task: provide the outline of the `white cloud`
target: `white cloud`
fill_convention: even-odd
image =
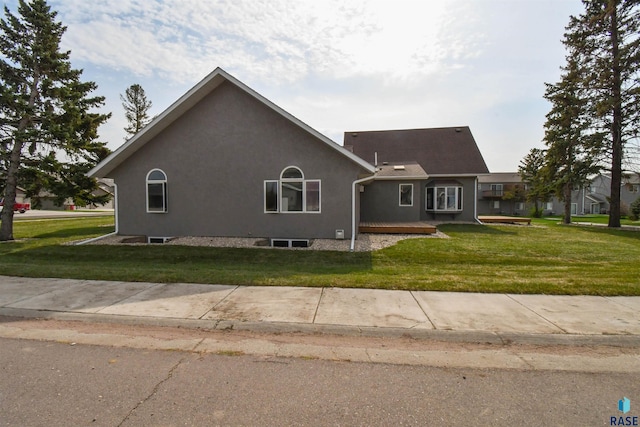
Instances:
[[[357,75],[384,74],[404,78],[436,72],[448,59],[455,60],[476,53],[477,38],[467,44],[463,38],[445,36],[445,25],[455,27],[464,17],[453,19],[451,11],[456,3],[366,0],[352,1],[232,1],[116,1],[114,5],[74,0],[66,0],[56,4],[65,23],[69,27],[65,40],[78,60],[129,71],[142,76],[153,74],[181,82],[190,81],[205,74],[217,65],[232,69],[259,70],[261,79],[270,74],[278,82],[297,81],[312,74],[321,73],[341,78]]]
[[[108,3],[82,0],[51,0],[51,4],[68,30],[63,40],[65,49],[72,49],[72,60],[86,69],[85,77],[97,81],[101,91],[106,91],[110,110],[119,118],[118,96],[131,82],[141,81],[159,112],[218,65],[312,126],[340,142],[344,130],[471,125],[491,169],[512,170],[531,146],[539,146],[546,105],[542,98],[544,83],[556,80],[565,55],[560,40],[570,15],[581,12],[581,0],[319,0],[114,0]],[[114,120],[101,131],[115,146],[122,142],[122,124]]]

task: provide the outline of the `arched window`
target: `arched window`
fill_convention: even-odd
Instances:
[[[294,166],[288,166],[281,172],[279,180],[268,180],[264,182],[264,205],[266,213],[289,212],[316,213],[320,213],[320,180],[306,180],[301,169]]]
[[[280,181],[281,193],[281,212],[303,212],[304,176],[300,169],[296,167],[289,167],[282,171]]]
[[[147,174],[146,181],[147,203],[147,213],[163,213],[167,212],[167,178],[165,173],[159,169],[153,169]]]

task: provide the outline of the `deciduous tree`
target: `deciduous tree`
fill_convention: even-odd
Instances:
[[[541,204],[549,199],[552,191],[547,183],[544,169],[545,163],[545,150],[534,148],[519,162],[518,172],[522,180],[527,185],[526,200],[534,205],[533,217],[538,217],[542,216]]]

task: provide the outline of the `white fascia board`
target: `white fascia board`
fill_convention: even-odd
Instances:
[[[465,178],[469,177],[476,178],[480,175],[478,174],[432,174],[434,175],[429,175],[429,178]]]
[[[426,180],[432,177],[433,176],[425,176],[424,175],[420,176],[374,176],[374,180],[379,181],[387,181],[418,180]]]

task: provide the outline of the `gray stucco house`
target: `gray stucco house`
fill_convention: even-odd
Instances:
[[[355,238],[361,221],[399,222],[436,220],[475,221],[477,176],[488,171],[468,128],[425,129],[421,130],[346,133],[344,148],[263,97],[218,67],[204,79],[91,171],[89,176],[114,179],[116,206],[116,233],[123,235],[146,236],[151,243],[179,236],[253,237],[294,244],[305,239],[326,238]]]
[[[455,221],[472,222],[477,221],[477,181],[479,175],[488,173],[488,169],[469,128],[465,127],[356,132],[345,132],[344,146],[355,154],[377,167],[378,171],[361,193],[361,218],[362,222],[424,221],[447,222]]]
[[[374,167],[278,107],[218,67],[142,130],[89,172],[89,176],[113,178],[116,190],[116,228],[119,235],[146,235],[151,241],[178,236],[256,237],[297,239],[322,238],[349,237],[352,232],[352,217],[358,214],[352,211],[352,182],[375,173]]]

